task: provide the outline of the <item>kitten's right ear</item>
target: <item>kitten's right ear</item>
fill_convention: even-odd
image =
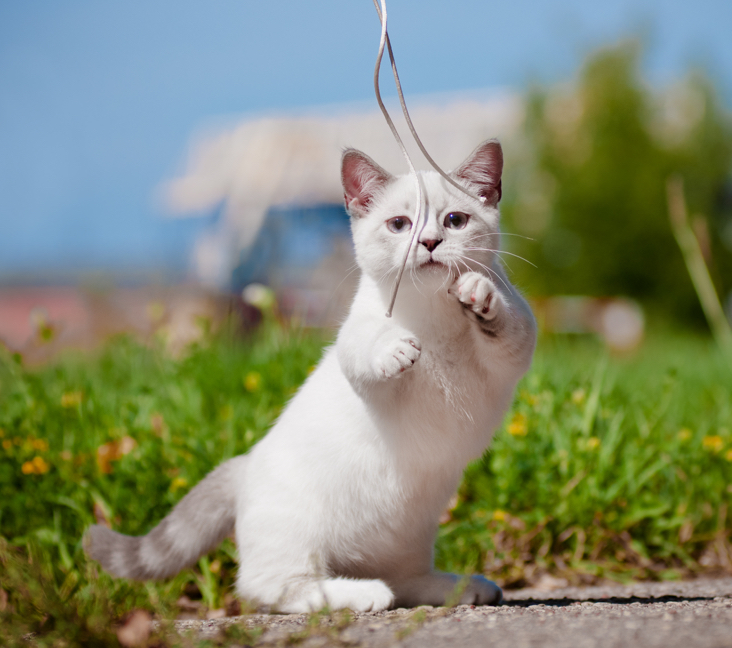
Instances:
[[[343,154],[341,166],[341,175],[346,209],[351,216],[361,217],[366,215],[374,198],[392,178],[391,174],[384,170],[369,157],[356,149],[347,149]]]

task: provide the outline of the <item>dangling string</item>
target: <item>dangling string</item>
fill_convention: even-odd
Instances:
[[[440,168],[426,150],[417,133],[409,114],[403,94],[392,48],[387,29],[387,13],[385,0],[373,0],[378,15],[381,23],[381,35],[374,75],[374,86],[377,101],[397,143],[400,148],[415,179],[417,190],[417,204],[411,238],[395,281],[386,317],[391,317],[399,285],[417,234],[426,224],[426,213],[424,213],[424,222],[421,227],[417,227],[423,214],[423,190],[421,178],[414,165],[382,100],[379,84],[379,74],[385,46],[388,50],[391,66],[402,111],[411,133],[420,150],[433,168],[446,180],[460,191],[483,204],[486,198],[472,193],[458,183]]]
[[[374,83],[376,98],[380,108],[390,128],[397,143],[400,148],[415,179],[417,194],[417,200],[411,237],[396,279],[386,315],[387,319],[391,317],[398,289],[407,261],[415,240],[422,213],[422,184],[421,179],[382,100],[379,85],[379,78],[380,68],[386,42],[388,38],[387,29],[387,16],[385,0],[381,0],[381,9],[376,0],[374,1],[381,23],[381,35],[379,49],[374,74]],[[389,50],[391,59],[391,46]]]

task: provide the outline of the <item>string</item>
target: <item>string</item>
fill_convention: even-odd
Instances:
[[[424,156],[433,168],[449,183],[462,192],[472,198],[482,203],[486,203],[486,197],[477,195],[471,192],[466,188],[458,183],[441,168],[434,160],[426,149],[417,133],[408,111],[402,89],[388,32],[386,32],[386,45],[390,60],[393,74],[398,95],[403,114],[413,138]],[[376,9],[381,21],[382,13],[377,0],[373,0]],[[381,3],[385,6],[385,0]]]
[[[387,48],[397,91],[402,111],[411,133],[420,150],[432,167],[446,180],[452,185],[465,194],[481,203],[485,203],[485,197],[474,194],[458,183],[441,169],[427,151],[417,133],[410,116],[405,101],[387,28],[387,12],[385,0],[373,0],[381,25],[381,35],[374,75],[374,85],[377,102],[394,137],[406,160],[412,174],[414,175],[417,189],[417,203],[415,211],[415,217],[409,244],[406,250],[396,278],[386,316],[391,317],[399,286],[411,251],[417,234],[419,223],[423,214],[423,189],[421,179],[385,106],[381,96],[379,84],[379,75],[385,47]],[[424,222],[420,231],[426,224],[427,216],[424,212]]]
[[[377,101],[397,143],[400,148],[415,179],[417,192],[417,200],[411,237],[403,258],[393,289],[389,305],[385,317],[391,318],[396,296],[407,261],[415,240],[419,222],[422,215],[422,184],[421,179],[383,102],[380,91],[379,82],[379,76],[385,45],[388,38],[387,29],[387,14],[385,0],[381,0],[381,9],[376,0],[373,0],[381,22],[381,37],[374,74],[374,86]]]

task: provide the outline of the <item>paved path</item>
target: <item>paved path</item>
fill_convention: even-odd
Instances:
[[[286,645],[295,638],[298,646],[359,646],[375,648],[398,646],[424,648],[501,646],[507,648],[541,647],[620,648],[639,646],[646,648],[703,648],[732,647],[732,577],[675,583],[646,583],[629,586],[618,586],[558,589],[550,592],[528,589],[506,592],[506,602],[499,606],[403,609],[373,614],[357,614],[350,623],[336,617],[322,620],[317,626],[305,615],[254,615],[207,621],[176,621],[178,630],[198,630],[202,635],[219,632],[222,626],[234,623],[251,627],[266,626],[256,646]]]

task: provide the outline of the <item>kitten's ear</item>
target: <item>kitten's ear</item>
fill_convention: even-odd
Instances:
[[[478,195],[486,197],[486,203],[495,207],[502,197],[501,180],[503,165],[503,157],[501,145],[497,140],[488,140],[479,145],[467,159],[451,174],[456,178],[467,182],[478,187]]]
[[[367,215],[371,203],[376,195],[393,177],[369,157],[356,149],[348,149],[343,153],[341,168],[341,177],[344,190],[344,198],[347,211],[353,216],[361,217]]]

